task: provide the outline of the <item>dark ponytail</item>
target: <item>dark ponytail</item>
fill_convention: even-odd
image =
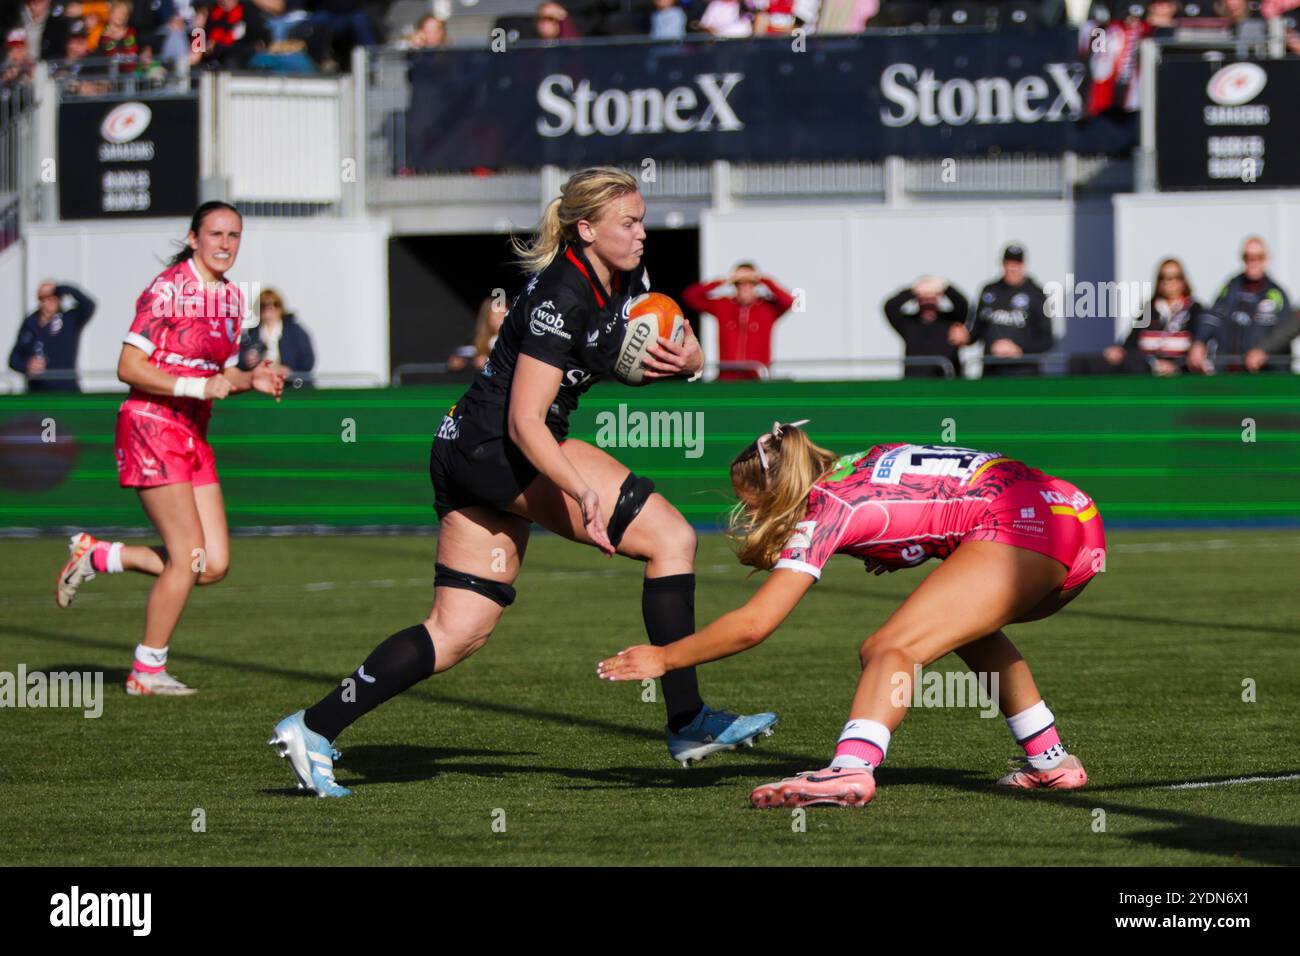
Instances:
[[[214,200],[201,204],[195,211],[192,217],[189,232],[198,235],[207,216],[218,211],[225,210],[233,212],[242,219],[242,215],[236,207],[224,201]],[[180,248],[167,262],[168,267],[173,267],[192,258],[194,252],[183,238],[180,243]]]

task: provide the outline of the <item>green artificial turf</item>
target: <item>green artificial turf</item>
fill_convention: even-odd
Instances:
[[[130,699],[120,689],[140,632],[148,579],[138,575],[101,576],[86,585],[70,610],[55,608],[52,583],[65,552],[55,538],[0,543],[0,671],[104,671],[107,684],[98,720],[67,709],[0,709],[0,864],[130,865],[449,864],[1218,865],[1300,863],[1300,779],[1174,790],[1168,784],[1300,773],[1294,733],[1300,724],[1300,603],[1295,589],[1300,533],[1198,530],[1111,533],[1107,568],[1075,603],[1051,620],[1010,628],[1056,715],[1065,744],[1084,759],[1092,781],[1084,791],[1009,795],[989,787],[1017,752],[1001,718],[982,719],[974,708],[916,708],[895,735],[874,802],[866,810],[810,809],[801,822],[789,811],[751,811],[746,795],[755,784],[827,764],[855,683],[858,645],[918,583],[925,570],[875,577],[841,557],[776,635],[751,652],[702,668],[701,687],[713,706],[780,712],[778,731],[753,750],[718,755],[687,771],[670,762],[662,738],[662,703],[642,701],[642,686],[598,682],[595,661],[643,638],[638,566],[544,535],[533,539],[514,604],[484,651],[375,711],[340,736],[339,782],[357,791],[350,800],[301,797],[265,741],[280,716],[313,703],[388,634],[423,619],[430,598],[435,539],[414,537],[236,538],[229,578],[195,593],[174,642],[170,670],[202,691],[190,699]],[[756,588],[717,535],[704,535],[700,545],[698,611],[701,624],[740,603]],[[1246,679],[1254,681],[1256,702],[1242,701]],[[934,665],[943,672],[961,667],[952,656]]]

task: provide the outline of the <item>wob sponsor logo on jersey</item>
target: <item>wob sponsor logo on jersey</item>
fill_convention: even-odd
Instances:
[[[73,885],[68,893],[56,893],[51,898],[50,926],[58,928],[101,927],[129,927],[135,937],[149,936],[151,929],[152,896],[149,892],[119,893],[83,893],[77,885]]]
[[[537,119],[536,131],[545,137],[640,134],[685,133],[710,131],[731,132],[742,130],[745,126],[728,100],[744,78],[744,73],[698,74],[693,77],[693,85],[674,86],[666,91],[655,87],[626,90],[615,87],[597,92],[587,79],[577,80],[565,73],[547,75],[538,86],[536,100],[544,115]]]
[[[530,315],[529,327],[531,333],[536,335],[553,334],[567,340],[572,336],[563,328],[563,316],[556,308],[552,301],[548,300],[534,307]]]
[[[1004,76],[940,79],[932,69],[919,70],[911,63],[892,63],[883,69],[880,81],[881,94],[890,105],[880,108],[880,121],[887,127],[899,128],[917,123],[923,126],[1007,125],[1017,123],[1062,122],[1079,119],[1083,111],[1081,89],[1085,76],[1081,64],[1046,63],[1043,74],[1033,74],[1013,80]]]

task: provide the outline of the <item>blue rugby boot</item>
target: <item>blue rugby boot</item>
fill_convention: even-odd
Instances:
[[[776,714],[768,712],[752,715],[742,715],[710,708],[706,704],[693,721],[677,733],[666,727],[666,738],[671,757],[685,767],[711,754],[725,750],[735,750],[741,745],[752,747],[757,736],[771,736],[778,719]]]
[[[288,759],[297,781],[298,788],[310,790],[319,797],[344,797],[352,795],[352,791],[337,784],[334,777],[333,761],[342,756],[324,737],[310,730],[304,722],[304,711],[300,710],[285,718],[276,725],[268,744],[277,748],[278,756]]]

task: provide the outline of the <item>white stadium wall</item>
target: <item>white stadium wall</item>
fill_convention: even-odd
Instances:
[[[1269,273],[1284,288],[1294,307],[1300,300],[1300,191],[1275,190],[1255,193],[1241,191],[1167,194],[1134,194],[1115,197],[1116,267],[1119,277],[1151,281],[1159,260],[1172,255],[1182,260],[1197,300],[1204,305],[1211,304],[1225,281],[1242,270],[1241,247],[1246,238],[1255,234],[1266,240],[1270,253]],[[1300,340],[1292,348],[1300,350]]]
[[[317,359],[315,373],[323,385],[377,386],[389,382],[387,226],[383,220],[296,219],[276,220],[247,217],[239,257],[229,276],[247,288],[275,287],[311,335]],[[35,286],[44,278],[69,281],[81,287],[99,303],[96,314],[83,336],[78,363],[84,388],[98,390],[121,389],[113,374],[123,338],[132,320],[135,300],[159,270],[189,226],[185,219],[157,219],[99,225],[92,223],[33,224],[29,227],[21,309],[11,313],[5,292],[10,341],[22,316],[33,309]]]
[[[20,241],[12,244],[0,252],[0,318],[0,345],[3,349],[3,362],[0,367],[7,370],[8,357],[16,339],[19,326],[25,316],[35,309],[34,289],[29,297],[24,288],[24,244]]]
[[[902,357],[902,342],[884,318],[881,304],[896,291],[924,274],[942,275],[973,299],[985,283],[999,276],[1002,246],[1013,240],[1026,247],[1028,273],[1040,283],[1065,282],[1072,271],[1078,280],[1107,278],[1110,267],[1111,222],[1105,205],[1026,200],[1002,202],[967,202],[894,208],[865,205],[806,205],[703,213],[701,223],[701,260],[707,278],[725,274],[739,261],[750,260],[790,289],[803,289],[805,312],[788,314],[778,323],[773,346],[774,372],[803,378],[900,377],[902,367],[895,362],[860,363],[815,361],[841,357]],[[716,359],[715,322],[704,322],[704,344],[710,357]],[[1055,320],[1058,338],[1066,332],[1064,320]],[[1076,244],[1086,244],[1089,255],[1076,256]],[[1109,335],[1108,323],[1100,331],[1102,345]],[[980,350],[976,348],[963,356],[969,363]]]

